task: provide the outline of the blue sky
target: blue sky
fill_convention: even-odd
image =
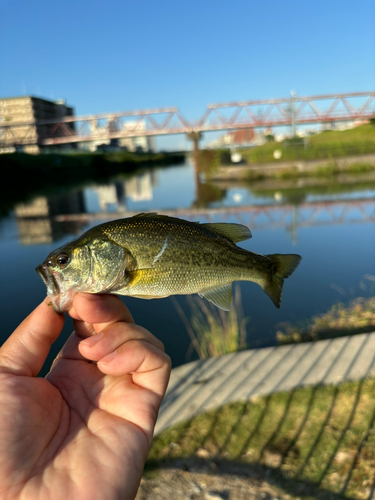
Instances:
[[[0,10],[0,97],[29,94],[51,99],[65,98],[78,114],[84,114],[169,106],[178,106],[184,116],[192,120],[200,118],[208,103],[288,96],[293,88],[301,95],[373,90],[375,86],[375,2],[371,0],[317,0],[313,1],[252,0],[191,0],[187,2],[167,0],[89,0],[2,0]]]

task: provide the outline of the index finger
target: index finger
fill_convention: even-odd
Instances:
[[[72,309],[69,311],[69,315],[75,320],[74,323],[77,335],[84,337],[90,336],[103,330],[107,327],[118,322],[122,322],[135,324],[131,314],[119,297],[112,295],[79,293],[74,297]]]

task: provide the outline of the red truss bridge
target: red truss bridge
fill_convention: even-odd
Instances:
[[[267,128],[282,126],[290,126],[294,128],[298,125],[306,124],[329,123],[370,119],[375,117],[375,91],[301,97],[294,94],[288,98],[231,102],[208,105],[201,118],[195,121],[190,121],[183,116],[178,107],[140,110],[80,116],[72,116],[50,121],[0,122],[0,147],[19,145],[37,144],[43,146],[145,136],[159,136],[171,134],[190,134],[193,139],[200,133],[210,131]]]

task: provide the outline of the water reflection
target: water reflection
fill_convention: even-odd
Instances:
[[[154,197],[154,189],[158,184],[158,175],[156,171],[145,171],[126,180],[117,180],[111,184],[101,185],[84,189],[83,193],[86,200],[87,209],[88,213],[107,212],[114,212],[120,213],[128,211],[128,201],[133,202],[152,201]]]
[[[74,190],[70,192],[55,196],[41,196],[37,197],[30,202],[17,204],[14,211],[16,216],[19,237],[19,241],[25,245],[48,243],[59,240],[66,234],[72,234],[76,235],[80,234],[83,225],[82,221],[76,220],[61,224],[56,221],[55,217],[62,213],[67,214],[82,214],[86,212],[83,194],[83,192]]]
[[[45,294],[45,286],[33,270],[54,249],[91,227],[106,220],[129,216],[144,211],[153,211],[194,221],[209,222],[236,222],[249,226],[253,235],[252,239],[240,244],[246,249],[260,253],[300,253],[303,259],[297,271],[284,287],[282,308],[277,310],[256,284],[241,283],[244,313],[248,317],[247,340],[249,346],[274,345],[277,323],[303,320],[323,312],[340,300],[348,301],[354,297],[370,295],[371,291],[362,287],[363,276],[367,274],[375,275],[375,260],[373,250],[375,246],[375,183],[363,180],[339,184],[328,180],[297,187],[294,181],[282,182],[268,181],[246,184],[232,182],[209,184],[196,174],[191,164],[166,169],[144,170],[131,177],[119,177],[106,184],[89,185],[61,192],[57,195],[40,195],[29,202],[18,204],[11,217],[0,219],[0,259],[5,264],[0,269],[2,282],[8,284],[2,294],[1,309],[4,331],[7,335],[30,311]],[[163,341],[175,365],[184,363],[190,340],[170,299],[148,301],[126,298],[135,320]],[[190,310],[184,297],[176,297],[189,319]]]
[[[291,204],[288,199],[275,198],[271,204],[267,198],[263,200],[263,204],[251,205],[242,205],[237,197],[237,206],[219,205],[215,202],[200,205],[196,199],[190,207],[161,210],[166,215],[183,217],[189,220],[204,220],[214,222],[231,220],[249,226],[253,231],[283,228],[291,236],[293,243],[297,244],[297,233],[299,228],[332,225],[374,223],[375,219],[375,197],[322,200],[316,199],[298,204]],[[146,209],[142,202],[151,202],[149,185],[143,190],[139,189],[140,183],[135,191],[126,191],[123,184],[114,183],[109,185],[90,188],[82,192],[67,194],[65,198],[65,210],[61,211],[58,204],[51,204],[47,197],[39,197],[27,204],[18,204],[15,210],[20,243],[29,245],[57,241],[67,234],[79,235],[84,225],[91,221],[109,220],[133,215]],[[140,205],[138,209],[128,210],[128,199]],[[81,211],[77,211],[77,199],[86,201],[79,204]],[[68,204],[71,196],[73,203]]]
[[[19,238],[20,243],[24,245],[31,245],[51,243],[54,241],[59,241],[66,235],[77,235],[81,234],[85,221],[74,220],[70,221],[59,222],[52,218],[16,218]]]

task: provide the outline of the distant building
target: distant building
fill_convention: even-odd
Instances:
[[[121,123],[117,123],[116,120],[110,120],[106,125],[101,126],[98,120],[92,120],[90,124],[90,131],[93,137],[97,136],[99,138],[85,144],[85,149],[92,151],[100,150],[107,151],[122,149],[125,149],[132,152],[150,152],[155,149],[154,138],[146,135],[142,135],[146,130],[147,125],[145,120],[129,121]],[[136,133],[140,135],[129,137],[120,137],[117,139],[109,139],[104,138],[106,134],[112,134],[124,132]]]
[[[255,135],[254,129],[242,129],[240,130],[236,130],[229,133],[232,136],[233,140],[233,144],[236,145],[247,144],[253,142]]]
[[[242,129],[238,130],[234,130],[229,132],[220,138],[220,142],[221,142],[223,146],[239,146],[251,144],[254,141],[255,135],[254,129]]]
[[[57,120],[65,117],[74,115],[74,108],[66,105],[65,100],[53,101],[31,96],[19,96],[21,97],[4,98],[0,98],[0,125],[6,125],[6,128],[0,127],[0,153],[11,152],[18,150],[23,150],[24,152],[36,154],[40,152],[42,139],[49,135],[50,131],[51,125],[34,125],[33,123],[40,121]],[[54,132],[54,137],[58,137],[64,135],[62,130],[56,129]],[[21,126],[16,126],[17,123],[27,122]]]
[[[140,135],[136,137],[120,138],[119,141],[119,146],[128,148],[127,150],[135,152],[135,151],[152,152],[155,148],[154,141],[153,137],[145,135]],[[135,131],[141,134],[146,131],[146,123],[145,119],[140,121],[129,121],[125,123],[124,127],[124,131]]]
[[[208,147],[217,148],[223,148],[227,147],[232,148],[237,146],[244,147],[249,146],[253,146],[257,139],[254,129],[240,129],[236,130],[230,131],[213,141],[208,144]]]

